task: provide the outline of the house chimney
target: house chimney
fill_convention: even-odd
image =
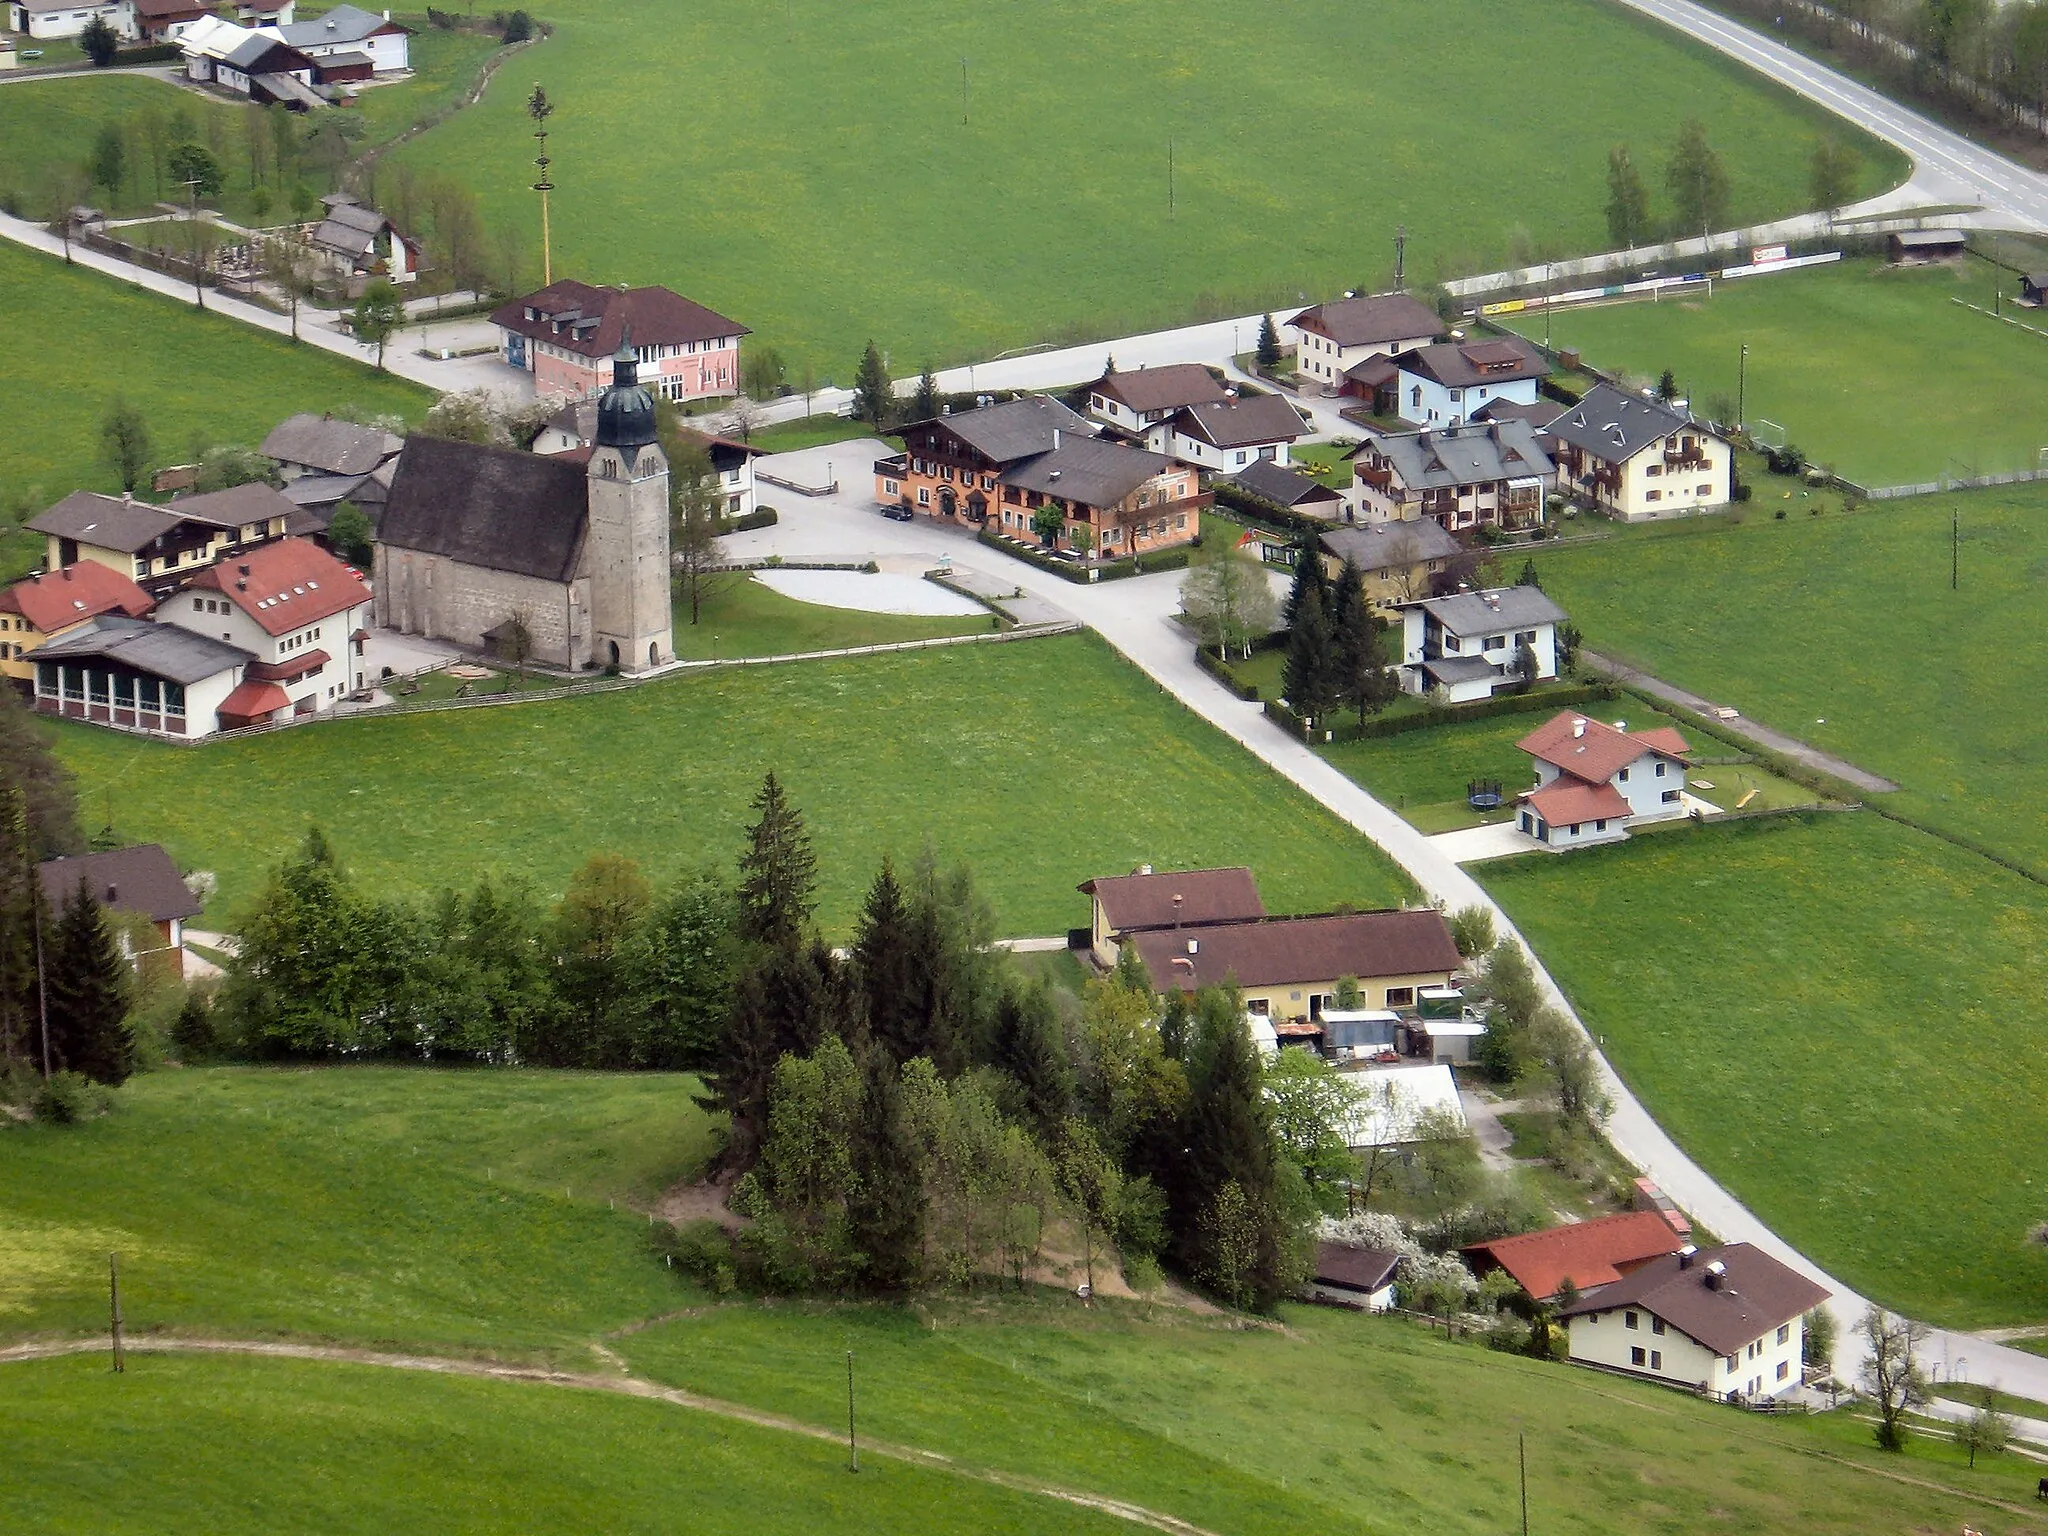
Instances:
[[[68,582],[74,578],[71,567],[65,567],[61,573],[62,579]]]
[[[1717,1260],[1706,1265],[1704,1273],[1704,1284],[1711,1290],[1720,1291],[1725,1288],[1726,1278],[1725,1264]]]
[[[1574,718],[1572,724],[1572,733],[1573,739],[1578,739],[1583,737],[1585,733],[1586,721],[1582,718]]]
[[[251,573],[251,569],[248,564],[244,563],[238,566],[239,574],[246,579]]]
[[[1697,1253],[1696,1247],[1691,1244],[1686,1244],[1677,1252],[1678,1266],[1681,1270],[1688,1270],[1692,1265]]]
[[[1061,432],[1059,428],[1055,427],[1052,433],[1052,449],[1056,452],[1060,450],[1061,446]]]
[[[106,904],[113,904],[118,898],[118,888],[114,883],[109,883],[106,888],[106,894],[103,899]]]
[[[1154,867],[1149,863],[1145,863],[1140,866],[1138,872],[1140,875],[1149,876],[1154,873]]]
[[[1189,938],[1186,942],[1187,954],[1192,955],[1198,953],[1198,941],[1193,938]]]

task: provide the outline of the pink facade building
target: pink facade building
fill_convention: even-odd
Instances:
[[[611,384],[613,356],[628,338],[637,355],[640,384],[661,397],[677,402],[737,394],[739,387],[739,347],[749,329],[661,286],[619,290],[566,279],[501,307],[491,318],[500,331],[506,363],[532,373],[539,397],[594,398]]]

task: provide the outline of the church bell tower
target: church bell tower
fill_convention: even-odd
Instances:
[[[673,660],[669,522],[670,466],[657,442],[654,399],[637,380],[637,361],[628,330],[613,361],[613,381],[599,399],[595,442],[588,468],[588,529],[585,564],[589,577],[593,661],[635,673]]]

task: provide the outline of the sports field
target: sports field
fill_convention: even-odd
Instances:
[[[1442,1339],[1407,1322],[1290,1306],[1280,1328],[1245,1327],[1171,1306],[1107,1301],[1086,1312],[1065,1292],[982,1289],[902,1307],[761,1302],[692,1290],[631,1238],[640,1219],[625,1209],[686,1166],[693,1133],[664,1103],[686,1102],[687,1079],[481,1071],[203,1069],[138,1078],[112,1117],[75,1128],[0,1125],[0,1224],[70,1233],[72,1248],[0,1249],[8,1275],[0,1338],[91,1336],[108,1246],[121,1246],[132,1351],[122,1376],[99,1354],[0,1366],[10,1528],[53,1533],[487,1532],[694,1531],[792,1536],[847,1530],[1089,1533],[1142,1528],[1042,1490],[1121,1500],[1222,1536],[1275,1536],[1305,1530],[1497,1536],[1518,1518],[1517,1433],[1526,1433],[1530,1528],[1613,1536],[1714,1527],[1805,1536],[1861,1536],[1870,1530],[2041,1529],[2023,1507],[2039,1468],[1998,1456],[1967,1472],[1952,1449],[1919,1440],[1908,1459],[1880,1458],[1855,1417],[1766,1422],[1651,1387]],[[584,1385],[395,1370],[348,1358],[364,1343],[426,1363],[546,1365]],[[156,1338],[287,1341],[330,1349],[323,1360],[153,1354]],[[842,1471],[847,1351],[858,1377],[861,1473]],[[716,1401],[704,1407],[590,1389],[607,1383],[647,1394],[675,1387]]]
[[[1475,869],[1535,947],[1625,1079],[1679,1144],[1779,1234],[1852,1286],[1916,1317],[1965,1329],[2048,1321],[2048,1261],[2028,1233],[2048,1212],[2022,1152],[2048,1136],[2048,1068],[2038,1048],[2040,999],[2048,993],[2048,892],[1980,857],[1865,812],[1667,833],[1559,859],[1535,857]]]
[[[222,881],[210,920],[224,922],[316,822],[371,889],[424,893],[514,870],[555,891],[594,852],[623,851],[663,879],[709,864],[731,869],[762,774],[773,768],[807,817],[820,862],[820,921],[844,933],[883,854],[911,857],[926,843],[972,867],[1006,934],[1059,934],[1086,917],[1079,881],[1138,866],[1254,865],[1272,911],[1303,911],[1398,901],[1406,885],[1381,853],[1161,691],[1091,635],[689,675],[597,696],[493,709],[338,722],[187,750],[71,725],[52,727],[87,808],[113,802],[121,828],[166,843],[183,867],[215,869]]]
[[[1983,262],[1900,271],[1868,258],[1831,266],[1716,284],[1712,296],[1558,311],[1549,324],[1554,345],[1579,349],[1588,363],[1652,383],[1668,368],[1699,410],[1711,396],[1736,400],[1743,345],[1748,347],[1744,413],[1752,428],[1777,441],[1777,426],[1812,459],[1865,486],[1912,484],[2038,467],[2048,434],[2039,412],[2015,406],[2048,394],[2048,336],[2032,334],[1957,305],[1956,298],[1990,309],[1995,289],[2004,289],[2008,313],[2047,330],[2048,321],[2010,305],[2015,278]],[[1545,333],[1542,318],[1516,317],[1516,329],[1539,338]],[[1775,483],[1758,482],[1759,503]]]
[[[142,410],[150,428],[156,464],[187,462],[195,449],[230,441],[254,446],[279,421],[296,411],[392,413],[416,420],[432,401],[429,392],[342,357],[274,336],[111,279],[0,240],[0,313],[6,316],[6,345],[0,345],[0,388],[14,404],[16,428],[0,438],[0,510],[24,503],[32,514],[77,488],[119,492],[119,479],[99,461],[99,426],[117,394]]]
[[[556,269],[599,282],[665,282],[753,327],[761,339],[845,385],[869,336],[889,352],[898,375],[1044,341],[1079,340],[1303,301],[1391,277],[1395,227],[1406,224],[1410,280],[1501,265],[1515,233],[1557,253],[1606,248],[1604,170],[1611,145],[1631,140],[1662,214],[1661,166],[1681,121],[1697,116],[1726,161],[1738,223],[1801,210],[1817,137],[1848,130],[1784,92],[1604,0],[1388,0],[1373,7],[1319,0],[1274,8],[1195,0],[1172,11],[1072,0],[1008,7],[944,0],[847,5],[828,0],[709,0],[683,9],[654,0],[563,0],[545,11],[557,33],[498,77],[484,101],[397,152],[412,165],[466,176],[483,196],[487,221],[538,221],[524,99],[537,79],[558,106],[550,122]],[[1865,194],[1897,182],[1903,162],[1860,137]],[[1568,130],[1544,128],[1544,81],[1569,90]],[[688,110],[649,112],[685,89]]]
[[[1717,518],[1631,529],[1614,538],[1537,556],[1545,588],[1572,614],[1590,649],[1617,654],[1672,682],[1802,738],[1903,785],[1884,802],[2048,873],[2048,824],[2036,809],[2048,800],[2048,729],[2027,680],[2048,667],[2048,641],[2039,624],[2042,572],[2048,565],[2048,487],[2031,486],[1868,505],[1861,513],[1775,518],[1751,504],[1739,525]],[[1952,554],[1959,585],[1950,587]]]

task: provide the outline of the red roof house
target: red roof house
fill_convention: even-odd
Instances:
[[[1531,1298],[1539,1302],[1553,1299],[1568,1278],[1580,1293],[1616,1280],[1654,1258],[1677,1252],[1685,1243],[1659,1213],[1634,1211],[1540,1231],[1470,1245],[1463,1250],[1469,1263],[1480,1276],[1498,1268],[1507,1271]]]
[[[1564,711],[1517,743],[1533,759],[1538,785],[1522,797],[1518,823],[1529,836],[1559,848],[1622,840],[1632,824],[1687,815],[1683,792],[1689,746],[1681,734],[1668,726],[1630,732],[1623,721],[1608,725],[1578,713]]]
[[[612,359],[622,345],[631,344],[638,356],[638,381],[663,399],[682,401],[737,394],[739,387],[739,347],[750,329],[664,287],[613,288],[563,278],[537,292],[502,305],[490,318],[499,329],[506,363],[533,374],[536,395],[592,399],[612,383]]]

